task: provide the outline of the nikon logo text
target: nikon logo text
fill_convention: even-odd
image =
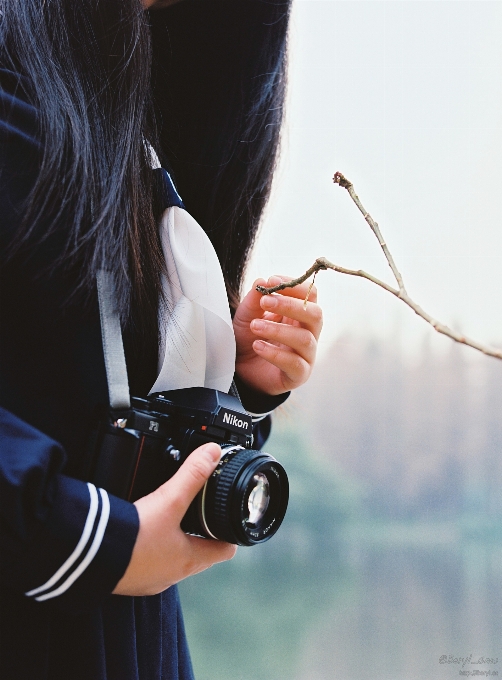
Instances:
[[[228,424],[240,428],[247,429],[249,423],[240,419],[233,414],[227,413],[225,412],[223,415],[223,423]]]

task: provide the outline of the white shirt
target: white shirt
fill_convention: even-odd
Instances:
[[[225,284],[220,264],[214,248],[205,232],[186,210],[175,206],[165,210],[160,223],[161,238],[167,273],[162,279],[164,297],[159,310],[159,324],[161,340],[159,351],[158,377],[150,393],[192,387],[206,387],[228,392],[234,375],[236,350],[235,340]],[[155,152],[151,148],[153,168],[161,167]]]

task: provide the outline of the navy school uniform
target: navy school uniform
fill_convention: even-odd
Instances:
[[[78,282],[78,272],[46,271],[58,248],[58,234],[42,247],[22,258],[2,259],[0,274],[0,525],[0,679],[9,680],[188,680],[193,677],[176,586],[156,596],[140,597],[114,596],[110,594],[127,568],[139,527],[135,506],[76,478],[95,406],[108,402],[97,295],[85,306],[63,306],[69,292]],[[22,220],[20,208],[36,177],[42,142],[37,133],[37,113],[23,95],[22,78],[0,68],[0,247],[3,254]],[[141,397],[147,394],[157,375],[157,339],[152,337],[152,348],[135,357],[134,338],[124,336],[131,392]],[[238,384],[244,406],[256,416],[255,439],[260,447],[270,432],[270,417],[261,417],[283,402],[287,395],[264,397]],[[166,207],[182,204],[165,170],[157,169],[158,197]]]

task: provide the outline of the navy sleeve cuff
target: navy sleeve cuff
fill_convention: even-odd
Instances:
[[[234,381],[243,405],[247,412],[252,416],[253,422],[257,422],[263,419],[286,401],[290,395],[290,391],[279,395],[269,395],[257,391],[249,387],[236,375],[234,375]]]
[[[135,506],[91,485],[59,474],[52,509],[44,525],[29,544],[18,562],[18,585],[27,597],[38,603],[49,603],[73,610],[87,608],[96,604],[111,593],[128,566],[139,528],[139,520]]]
[[[128,566],[139,528],[139,518],[134,505],[110,495],[104,489],[97,489],[94,485],[65,476],[60,472],[65,458],[62,447],[56,442],[10,413],[0,408],[0,510],[1,560],[2,582],[5,587],[24,594],[35,603],[53,603],[76,610],[94,605],[112,592]]]
[[[269,414],[259,421],[253,424],[253,437],[254,435],[253,447],[256,449],[262,449],[269,437],[271,432],[272,423],[272,419]]]

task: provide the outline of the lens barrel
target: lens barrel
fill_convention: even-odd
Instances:
[[[223,448],[220,463],[194,502],[196,506],[191,513],[187,513],[184,530],[239,545],[249,546],[266,541],[274,535],[280,526],[286,513],[289,495],[288,479],[284,468],[270,455],[261,451],[234,446]]]

